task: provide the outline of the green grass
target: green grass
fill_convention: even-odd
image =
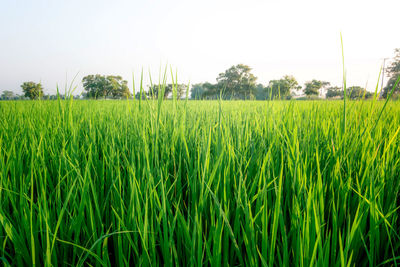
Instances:
[[[400,107],[397,102],[346,101],[346,108],[341,101],[226,101],[128,101],[34,101],[0,102],[0,260],[5,265],[22,266],[26,265],[47,266],[75,265],[94,266],[160,265],[173,266],[229,265],[300,266],[368,266],[400,264],[400,113]]]

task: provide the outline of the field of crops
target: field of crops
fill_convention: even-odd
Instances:
[[[0,101],[0,260],[4,265],[21,266],[30,265],[107,266],[148,265],[187,266],[218,265],[311,266],[368,266],[400,264],[400,153],[400,105],[396,102],[368,101],[347,101],[345,109],[343,101],[143,101],[134,100],[114,101],[75,101]]]

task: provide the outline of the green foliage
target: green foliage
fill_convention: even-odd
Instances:
[[[389,78],[385,87],[383,88],[382,97],[386,98],[394,87],[398,78],[400,77],[400,48],[396,48],[398,49],[395,49],[395,55],[391,64],[386,70],[386,74],[388,74]],[[398,86],[394,89],[394,93],[393,97],[397,98],[400,93],[400,85],[396,85]]]
[[[177,99],[180,99],[185,96],[187,85],[183,84],[166,84],[165,86],[159,85],[155,85],[149,86],[149,88],[147,92],[147,97],[151,98],[158,99],[159,92],[164,88],[164,99],[168,98],[172,93],[174,89],[176,90],[177,94]]]
[[[1,100],[10,100],[14,98],[15,98],[14,92],[12,91],[4,90],[6,91],[3,91],[0,97]]]
[[[242,64],[237,64],[239,65],[233,66],[222,73],[220,73],[217,79],[217,87],[219,91],[218,94],[222,89],[222,93],[225,99],[248,99],[255,95],[254,94],[256,87],[256,82],[257,78],[251,73],[251,69],[249,66]]]
[[[147,98],[147,94],[143,93],[141,96],[140,92],[137,92],[135,95],[135,99],[140,100],[138,99],[145,100]]]
[[[292,75],[286,75],[280,79],[276,80],[271,80],[267,86],[260,84],[256,84],[257,77],[250,73],[251,68],[246,65],[240,64],[230,68],[223,73],[220,73],[217,79],[217,84],[213,84],[208,82],[193,85],[191,92],[191,99],[219,99],[219,98],[232,100],[233,99],[255,99],[259,100],[278,99],[291,99],[293,91],[301,90],[301,87]],[[313,94],[318,95],[320,89],[325,87],[330,84],[327,82],[313,80],[310,82],[306,83],[306,92],[309,96]]]
[[[399,74],[400,72],[400,48],[396,48],[394,54],[395,52],[395,55],[391,64],[387,69],[386,72],[390,75],[395,74]]]
[[[107,81],[108,79],[111,89],[111,94],[113,98],[126,98],[130,97],[131,94],[127,85],[127,81],[122,79],[122,77],[120,76],[113,76],[109,75],[111,76],[107,76]]]
[[[203,83],[199,83],[197,84],[193,84],[191,89],[190,92],[190,98],[193,99],[202,99],[203,97],[204,91],[205,93],[205,88],[203,87]]]
[[[400,75],[400,73],[396,75],[394,75],[391,77],[389,79],[386,85],[383,89],[383,93],[382,96],[383,98],[387,98],[387,97],[392,89],[393,89],[395,85],[397,80],[399,79]],[[393,98],[394,97],[400,95],[400,85],[398,84],[394,90]]]
[[[117,76],[109,75],[108,76],[96,74],[97,75],[88,75],[83,78],[82,81],[84,89],[87,91],[87,96],[90,98],[104,98],[108,97],[117,98],[126,98],[130,96],[130,92],[127,85],[127,81],[122,78],[121,76]]]
[[[354,100],[359,99],[369,99],[373,97],[373,93],[372,93],[368,91],[364,88],[359,86],[352,86],[347,88],[348,93],[347,97]],[[343,100],[344,94],[342,88],[338,87],[329,87],[326,94],[326,98],[332,98],[339,97]]]
[[[24,82],[21,86],[22,89],[25,96],[31,99],[39,99],[43,94],[43,89],[41,83],[37,83],[30,81],[32,82]]]
[[[349,98],[354,100],[357,99],[368,99],[373,97],[373,95],[372,93],[367,91],[365,88],[358,86],[350,86],[352,87],[348,87],[348,96]]]
[[[290,97],[292,91],[301,89],[296,80],[293,76],[286,75],[282,79],[270,81],[269,85],[265,87],[261,84],[256,84],[256,77],[250,73],[251,68],[245,65],[239,64],[230,68],[223,73],[220,73],[217,79],[218,83],[216,84],[207,83],[196,84],[192,86],[191,97],[193,99],[217,99],[221,96],[224,99],[255,99],[259,100],[274,99],[286,99]]]
[[[203,94],[202,93],[202,98],[209,99],[219,99],[220,97],[225,98],[227,98],[226,95],[223,95],[223,91],[221,87],[218,86],[218,84],[212,84],[208,82],[206,82],[202,84]]]
[[[342,88],[335,86],[327,88],[326,98],[333,98],[338,97],[343,98],[344,94]]]
[[[284,99],[291,95],[292,91],[301,89],[297,81],[294,77],[289,75],[285,75],[284,77],[278,80],[271,80],[268,87],[267,92],[269,98],[269,94],[271,94],[272,98],[275,99]]]
[[[70,100],[17,102],[0,101],[0,252],[0,260],[4,265],[25,266],[161,266],[383,266],[399,264],[400,238],[399,196],[400,192],[400,107],[394,102],[347,102],[345,131],[342,131],[343,103],[338,101],[303,101],[295,102],[273,101],[163,101],[160,96],[159,101],[74,101]]]
[[[314,80],[305,83],[304,93],[308,96],[315,95],[319,96],[318,95],[320,94],[320,90],[331,84],[328,82],[323,81],[312,79]]]
[[[255,99],[258,100],[265,100],[269,99],[269,89],[268,87],[263,85],[264,84],[258,84],[256,85],[255,94]]]

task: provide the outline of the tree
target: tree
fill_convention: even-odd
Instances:
[[[57,100],[57,95],[49,95],[48,99],[51,100]]]
[[[222,73],[220,73],[217,79],[217,90],[223,90],[223,98],[238,99],[244,99],[252,97],[254,95],[256,87],[256,82],[257,78],[251,73],[251,69],[249,66],[242,64],[237,64],[239,65],[233,66]]]
[[[199,83],[197,84],[193,84],[191,89],[190,92],[190,98],[193,99],[202,99],[203,97],[204,91],[205,93],[205,88],[203,87],[203,83]]]
[[[278,80],[271,80],[269,83],[269,91],[271,98],[278,98],[282,99],[287,97],[290,96],[293,90],[298,90],[302,88],[298,85],[298,84],[297,80],[292,76],[288,75],[285,75],[284,77]]]
[[[360,86],[352,86],[348,88],[347,87],[347,91],[346,89],[349,98],[354,100],[357,99],[367,99],[371,97],[372,97],[373,94],[370,92],[369,92],[364,88]]]
[[[164,98],[165,100],[172,91],[172,86],[168,85],[162,86],[164,85],[152,85],[151,87],[150,85],[147,94],[147,96],[150,98],[157,99],[162,90],[164,90]]]
[[[396,74],[398,75],[392,75],[394,76],[390,77],[386,85],[383,89],[382,97],[385,98],[386,98],[390,95],[389,94],[394,87],[400,75],[400,74]],[[394,93],[393,93],[395,97],[398,97],[400,89],[400,83],[399,83],[394,90]]]
[[[269,98],[269,93],[268,95],[269,89],[269,88],[261,84],[257,84],[256,86],[255,93],[255,99],[258,100],[265,100]]]
[[[320,91],[321,90],[327,86],[331,84],[328,82],[317,80],[316,81],[315,79],[310,82],[306,82],[305,85],[304,93],[309,97],[312,95],[319,95]]]
[[[391,75],[392,74],[399,74],[400,72],[400,48],[396,48],[398,49],[395,49],[395,55],[391,64],[387,69],[386,72]]]
[[[120,98],[118,97],[126,98],[130,97],[131,93],[130,95],[129,87],[127,85],[127,81],[122,79],[122,77],[120,76],[115,76],[109,75],[111,76],[107,76],[107,79],[110,87],[109,89],[111,93],[111,95],[115,98]]]
[[[357,99],[367,99],[372,97],[374,95],[370,92],[369,92],[364,88],[360,86],[352,86],[347,88],[347,97],[354,100]],[[338,97],[338,96],[343,99],[344,95],[344,91],[339,87],[334,86],[336,87],[331,87],[327,88],[326,98],[329,98]]]
[[[108,95],[109,94],[108,89],[109,88],[106,76],[105,76],[97,74],[95,75],[88,75],[84,77],[83,77],[82,81],[84,89],[87,91],[87,96],[90,98],[95,98],[104,97]]]
[[[386,85],[383,89],[382,97],[386,98],[395,85],[396,82],[400,76],[400,48],[396,48],[398,49],[395,49],[395,55],[391,64],[387,69],[386,71],[387,75],[388,73],[389,79]],[[400,82],[394,90],[394,91],[397,95],[400,90]]]
[[[188,89],[188,85],[182,84],[175,84],[177,96],[177,99],[181,99],[181,98],[185,97],[186,91]]]
[[[118,98],[123,97],[129,97],[130,93],[129,89],[127,85],[127,81],[120,76],[116,76],[110,75],[108,76],[96,74],[97,75],[89,75],[85,76],[82,80],[84,89],[87,91],[87,96],[91,98],[108,97]]]
[[[22,89],[24,93],[25,97],[29,97],[31,99],[36,99],[40,98],[43,94],[43,89],[41,83],[35,83],[31,81],[32,82],[24,82],[21,86]]]
[[[326,98],[340,97],[343,98],[344,93],[343,92],[342,88],[335,86],[334,87],[330,87],[327,89]]]
[[[221,97],[222,92],[222,88],[217,85],[219,84],[212,84],[208,82],[204,83],[203,82],[202,86],[204,90],[203,94],[203,98],[210,99],[217,99],[220,97]]]
[[[145,91],[142,95],[140,95],[140,92],[137,92],[135,95],[135,99],[139,100],[141,96],[141,98],[143,100],[145,100],[147,95],[146,95]]]
[[[6,90],[4,91],[3,91],[1,96],[0,99],[5,100],[10,100],[15,98],[15,96],[13,92],[11,91]]]
[[[181,99],[184,95],[186,91],[187,87],[187,85],[183,84],[166,84],[163,89],[163,85],[155,85],[149,86],[149,89],[147,93],[148,97],[151,98],[157,99],[160,91],[163,90],[164,90],[164,96],[165,100],[169,95],[173,93],[173,90],[176,90],[177,95],[177,99]]]

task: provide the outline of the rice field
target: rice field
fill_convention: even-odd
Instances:
[[[61,101],[0,101],[0,260],[4,266],[221,266],[383,266],[400,264],[400,112],[399,102],[363,101],[327,101],[143,101],[134,100],[112,101],[70,100]]]

